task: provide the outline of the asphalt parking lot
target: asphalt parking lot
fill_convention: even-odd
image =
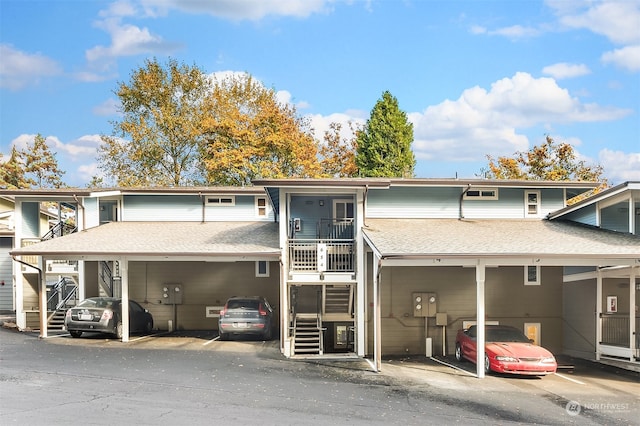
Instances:
[[[373,372],[371,363],[363,359],[334,361],[324,360],[306,360],[302,362],[325,366],[334,370],[338,376],[344,371],[344,377],[352,379],[354,375],[392,382],[410,391],[458,395],[470,404],[482,404],[500,394],[505,407],[512,407],[516,402],[529,399],[542,400],[560,408],[579,424],[585,417],[598,424],[637,424],[637,419],[640,414],[640,374],[588,361],[559,356],[560,369],[557,374],[541,377],[527,377],[491,374],[483,379],[475,378],[475,365],[468,362],[458,362],[452,357],[441,357],[407,356],[384,358],[380,374]],[[219,341],[215,331],[191,331],[187,332],[159,333],[148,335],[133,335],[127,343],[99,333],[86,333],[80,338],[73,338],[66,333],[52,333],[46,340],[46,344],[95,348],[108,348],[132,350],[193,351],[204,352],[231,353],[274,360],[283,360],[278,347],[278,339],[266,342],[247,338],[233,341]],[[38,336],[34,331],[28,334]]]

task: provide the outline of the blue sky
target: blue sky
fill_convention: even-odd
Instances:
[[[45,135],[63,170],[66,184],[84,187],[97,174],[96,153],[101,134],[111,134],[111,122],[118,119],[118,102],[112,91],[149,57],[195,64],[208,73],[245,71],[279,92],[280,98],[295,105],[299,113],[309,117],[320,136],[332,121],[363,123],[384,90],[390,90],[413,123],[417,177],[475,177],[487,163],[486,155],[509,156],[543,142],[547,133],[558,141],[571,143],[585,162],[601,164],[612,183],[640,179],[640,1],[509,0],[499,1],[366,0],[181,0],[68,1],[0,0],[0,152],[6,156],[14,144],[22,148],[38,133]]]

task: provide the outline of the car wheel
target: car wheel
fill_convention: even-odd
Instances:
[[[455,357],[457,361],[462,362],[464,361],[464,359],[462,355],[462,351],[461,347],[459,343],[456,343],[455,348]]]
[[[115,333],[114,333],[117,339],[121,340],[123,336],[123,327],[122,322],[119,321],[116,326],[115,331]]]
[[[72,330],[73,331],[69,331],[70,335],[74,338],[76,338],[81,337],[82,333],[82,331]]]
[[[145,332],[148,334],[152,332],[153,328],[153,322],[152,320],[148,320],[145,325]]]
[[[228,333],[219,332],[219,340],[226,341],[224,340],[228,340]]]
[[[490,374],[491,370],[490,365],[490,361],[488,356],[485,352],[484,369],[485,374]]]

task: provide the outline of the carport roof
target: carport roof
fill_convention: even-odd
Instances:
[[[152,257],[156,256],[171,257],[223,257],[235,256],[280,257],[278,224],[271,222],[113,222],[61,237],[55,238],[32,245],[13,250],[11,255],[41,255],[46,257],[71,258],[83,259],[98,256],[106,257],[123,256]]]
[[[510,257],[571,258],[577,259],[592,258],[630,259],[640,263],[640,237],[629,234],[613,232],[563,221],[529,220],[405,219],[368,219],[363,230],[366,238],[377,252],[384,258],[431,258],[472,257],[476,258],[497,257],[505,258]]]

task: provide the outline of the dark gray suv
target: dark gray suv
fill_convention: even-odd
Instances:
[[[224,307],[220,312],[219,321],[219,334],[220,340],[226,340],[232,335],[252,335],[257,336],[264,340],[271,340],[272,336],[273,309],[265,298],[260,296],[254,296],[240,297],[234,296],[227,300]]]

